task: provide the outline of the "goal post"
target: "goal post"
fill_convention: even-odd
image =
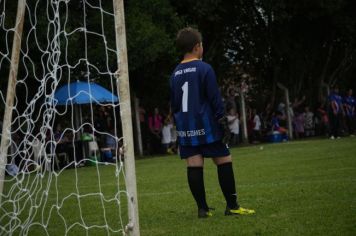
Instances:
[[[21,48],[22,34],[24,22],[25,9],[26,5],[26,0],[18,0],[18,4],[16,18],[12,49],[11,56],[11,62],[8,80],[8,86],[7,90],[5,110],[3,120],[2,134],[1,138],[0,157],[0,207],[1,205],[1,195],[3,191],[5,172],[7,161],[7,156],[11,132],[11,128],[13,108],[16,83],[18,71],[20,52]]]
[[[114,8],[116,39],[116,45],[118,57],[118,70],[116,74],[117,82],[117,88],[121,103],[121,107],[120,111],[122,124],[123,134],[125,162],[126,184],[128,199],[128,209],[129,223],[127,229],[132,236],[140,236],[139,225],[137,191],[136,182],[135,165],[134,146],[133,141],[132,118],[130,92],[129,79],[127,55],[126,36],[125,24],[124,7],[123,0],[113,0]]]
[[[0,235],[127,235],[140,236],[133,135],[133,129],[125,25],[124,0],[105,1],[101,0],[64,1],[46,0],[1,0],[0,9],[0,75],[4,78],[8,75],[8,81],[1,80],[1,87],[7,84],[7,91],[0,90],[0,104],[3,117],[0,153]]]

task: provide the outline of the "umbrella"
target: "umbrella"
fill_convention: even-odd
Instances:
[[[77,81],[72,83],[64,85],[57,90],[54,95],[54,104],[59,105],[76,104],[75,108],[76,112],[75,111],[76,117],[76,128],[79,128],[79,119],[81,123],[82,117],[82,113],[81,108],[79,105],[83,104],[98,103],[96,104],[107,103],[112,103],[110,104],[116,103],[119,101],[118,97],[106,89],[99,85],[93,82],[85,82]],[[79,106],[79,112],[77,111]],[[80,136],[79,132],[77,136]]]
[[[106,89],[95,83],[91,82],[82,82],[78,81],[63,86],[56,91],[54,95],[54,99],[57,100],[56,105],[65,105],[68,103],[78,104],[99,103],[114,103],[118,102],[119,98]]]

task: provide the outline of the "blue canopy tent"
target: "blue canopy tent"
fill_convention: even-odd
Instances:
[[[85,82],[77,81],[63,86],[56,91],[54,95],[54,99],[57,100],[57,105],[65,105],[68,103],[78,104],[101,103],[118,103],[118,97],[106,89],[95,83],[91,82]]]
[[[82,115],[81,108],[80,104],[91,104],[89,103],[101,104],[106,103],[113,104],[118,102],[119,98],[115,95],[106,89],[99,85],[93,82],[85,82],[77,81],[72,83],[64,85],[57,90],[54,95],[54,101],[56,105],[66,105],[75,104],[76,114],[76,128],[79,128],[79,119],[82,120]],[[79,112],[77,111],[79,107]]]

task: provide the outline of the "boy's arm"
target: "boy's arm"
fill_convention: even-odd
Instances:
[[[221,119],[224,115],[224,106],[217,82],[215,73],[211,67],[209,66],[204,79],[206,80],[204,81],[205,87],[205,93],[207,96],[209,102],[213,110],[214,115],[217,120]]]
[[[204,83],[205,93],[208,99],[209,104],[211,105],[214,116],[216,120],[217,120],[223,131],[223,135],[222,140],[223,143],[228,144],[230,139],[231,134],[230,131],[227,118],[224,113],[224,106],[220,92],[218,86],[215,73],[211,67],[209,65],[209,67],[204,77]]]

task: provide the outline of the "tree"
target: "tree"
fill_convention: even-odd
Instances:
[[[341,87],[356,87],[353,77],[356,71],[354,60],[356,52],[356,20],[354,16],[356,2],[349,0],[318,0],[312,1],[304,0],[298,1],[276,0],[199,0],[195,1],[183,0],[178,1],[154,0],[125,0],[129,67],[132,90],[151,108],[155,106],[165,106],[168,102],[168,79],[172,70],[179,61],[179,56],[175,50],[175,37],[178,30],[184,26],[196,26],[202,32],[205,52],[204,60],[213,65],[220,80],[231,78],[238,82],[243,80],[242,75],[248,74],[258,95],[264,99],[259,99],[263,104],[268,99],[274,101],[277,94],[276,84],[280,82],[289,87],[292,96],[300,96],[304,92],[312,100],[320,100],[323,94],[322,83],[331,86],[338,83]],[[96,70],[115,70],[116,62],[116,53],[108,53],[108,63],[104,57],[94,57],[102,52],[105,45],[94,35],[88,38],[89,50],[86,51],[90,57],[95,59],[90,70],[95,77]],[[83,11],[83,3],[79,1],[69,1],[70,7],[66,10],[64,2],[59,2],[63,12],[69,11],[70,18],[67,22],[64,13],[60,22],[67,32],[79,27],[83,27],[83,14],[75,14]],[[82,31],[61,39],[62,50],[67,46],[71,51],[67,59],[69,64],[83,56],[84,37]],[[36,38],[47,47],[47,30],[40,30],[48,24],[47,14],[40,14],[44,11],[37,11],[37,23]],[[101,13],[87,7],[87,29],[101,33]],[[114,22],[112,18],[104,16],[104,30],[108,36],[106,40],[110,48],[115,48]],[[29,56],[39,66],[45,58],[41,57],[39,51],[33,50],[37,47],[33,32],[28,39]],[[0,38],[1,54],[9,53],[6,44],[6,38],[10,43],[12,39],[11,33],[6,34],[2,26],[0,30]],[[81,79],[87,66],[83,61],[72,73],[71,79]],[[35,82],[32,69],[42,70],[42,68],[32,66],[28,60],[24,60],[30,73],[28,79]],[[1,18],[1,25],[8,28],[13,27],[13,22],[7,13],[6,18]],[[6,1],[7,12],[16,12],[16,1]],[[9,65],[2,59],[0,74],[2,78],[7,77],[6,69]],[[102,1],[102,8],[112,11],[111,1]],[[25,31],[30,30],[32,26],[27,18],[25,22]],[[6,81],[0,80],[1,89],[6,88]],[[100,83],[108,86],[109,80],[100,79]],[[30,11],[35,2],[28,2]],[[30,93],[36,90],[27,89]],[[38,86],[37,82],[30,85]],[[70,73],[64,70],[60,73]]]
[[[204,35],[204,41],[207,41],[207,60],[223,69],[222,70],[215,66],[220,77],[232,77],[237,80],[241,80],[238,70],[232,73],[237,68],[256,78],[253,82],[260,97],[271,98],[274,103],[277,92],[276,85],[278,81],[290,88],[292,96],[301,96],[304,92],[312,100],[321,99],[321,84],[325,82],[330,85],[337,83],[343,85],[350,84],[355,65],[353,61],[355,54],[355,3],[349,0],[290,1],[282,0],[273,1],[269,0],[212,1],[198,1],[192,2],[185,0],[174,3],[178,12],[185,15],[185,20],[191,24],[196,24]],[[190,6],[187,11],[185,6]]]
[[[157,106],[168,108],[169,92],[169,78],[170,74],[173,70],[178,58],[175,49],[175,37],[176,33],[181,26],[182,22],[168,1],[158,0],[130,0],[127,4],[126,17],[127,27],[127,38],[130,78],[133,90],[146,104],[151,109]]]

